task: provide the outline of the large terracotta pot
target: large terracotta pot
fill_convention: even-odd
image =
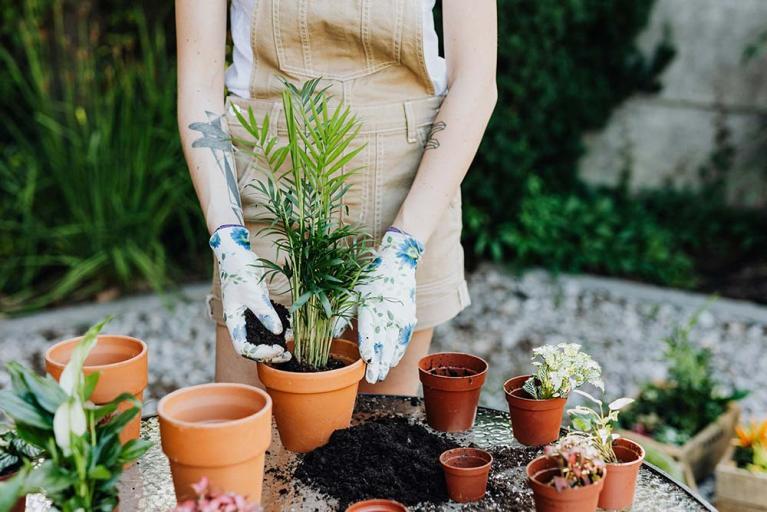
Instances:
[[[95,345],[86,359],[83,369],[85,375],[100,371],[99,380],[90,398],[95,404],[99,405],[110,402],[122,393],[131,393],[138,401],[143,401],[143,394],[148,382],[148,352],[146,344],[142,341],[133,337],[118,335],[99,335]],[[49,348],[45,355],[46,371],[58,381],[76,345],[83,337],[78,337],[60,342]],[[139,438],[140,432],[141,413],[125,426],[120,435],[121,442]],[[117,411],[124,411],[133,405],[125,401]]]
[[[257,388],[243,384],[225,383],[210,383],[179,389],[162,398],[158,405],[162,449],[169,459],[177,501],[193,499],[195,495],[190,485],[198,482],[203,476],[208,477],[212,491],[239,493],[250,502],[257,503],[261,498],[265,453],[271,443],[271,423],[272,401],[267,393]]]
[[[559,491],[549,484],[553,476],[559,471],[555,462],[542,455],[530,462],[526,468],[528,479],[528,483],[533,491],[536,512],[592,512],[596,511],[600,493],[604,487],[605,477],[594,484],[585,487],[571,488]],[[610,473],[606,470],[606,475]]]
[[[360,357],[356,342],[339,339],[332,341],[331,356],[347,363],[345,367],[328,371],[303,373],[284,371],[263,363],[258,363],[258,375],[274,402],[274,415],[281,441],[286,449],[296,452],[307,452],[326,444],[334,430],[349,428],[356,398],[358,385],[365,372],[365,366]]]
[[[479,357],[462,353],[437,353],[423,357],[419,362],[419,376],[423,389],[427,423],[436,430],[447,432],[458,432],[467,430],[473,427],[482,386],[486,379],[488,364]]]
[[[605,478],[604,487],[600,495],[598,504],[601,509],[610,510],[623,510],[631,507],[634,499],[637,477],[645,455],[645,449],[636,442],[623,438],[619,438],[613,441],[613,449],[620,463],[607,463],[608,472]]]
[[[444,472],[445,480],[449,497],[454,501],[460,503],[472,502],[481,500],[485,494],[493,458],[489,452],[475,448],[454,448],[442,453],[439,460]]]
[[[24,496],[19,498],[9,512],[24,512],[26,508],[26,496]],[[3,475],[0,475],[0,482],[7,480],[15,476],[18,473],[15,472]]]
[[[559,438],[561,421],[567,399],[559,398],[540,400],[533,399],[521,388],[530,375],[513,377],[504,383],[504,389],[509,409],[513,433],[514,437],[521,443],[528,446],[539,446],[553,442]]]

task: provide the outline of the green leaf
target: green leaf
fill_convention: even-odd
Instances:
[[[107,480],[112,476],[110,471],[106,467],[102,465],[98,465],[91,469],[88,473],[88,478],[95,480]]]
[[[22,400],[11,391],[12,390],[0,390],[0,405],[7,415],[11,417],[15,422],[42,429],[52,429],[53,415],[49,413],[41,407],[33,405]]]
[[[142,456],[153,446],[153,443],[147,440],[141,439],[132,439],[123,445],[119,455],[119,461],[123,464],[139,459]]]
[[[83,400],[89,400],[100,378],[100,372],[94,372],[84,377],[83,392]]]

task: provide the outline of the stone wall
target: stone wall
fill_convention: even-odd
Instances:
[[[767,52],[744,63],[743,54],[745,48],[767,30],[767,0],[658,0],[649,26],[639,39],[642,48],[650,52],[667,29],[678,54],[661,77],[663,88],[658,95],[634,97],[617,109],[604,131],[586,136],[588,152],[579,165],[581,176],[591,183],[614,184],[627,166],[632,170],[630,186],[634,190],[668,185],[687,186],[699,184],[699,170],[709,159],[718,146],[715,141],[717,125],[726,127],[736,152],[735,161],[728,179],[728,193],[731,203],[746,206],[767,204]]]

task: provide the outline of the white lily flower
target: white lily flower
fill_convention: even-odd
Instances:
[[[53,427],[56,444],[61,448],[65,455],[71,454],[71,435],[81,436],[87,431],[87,419],[81,402],[78,397],[74,396],[68,399],[59,406],[54,415]]]

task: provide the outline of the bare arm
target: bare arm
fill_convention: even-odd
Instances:
[[[395,226],[424,242],[428,240],[457,191],[474,157],[497,99],[496,80],[497,28],[495,0],[443,0],[444,47],[448,72],[448,93],[437,116],[414,182],[394,222]]]
[[[178,123],[184,153],[209,232],[225,224],[242,224],[243,220],[231,145],[227,139],[228,130],[224,118],[224,85],[227,0],[176,0],[177,51],[178,55]]]

